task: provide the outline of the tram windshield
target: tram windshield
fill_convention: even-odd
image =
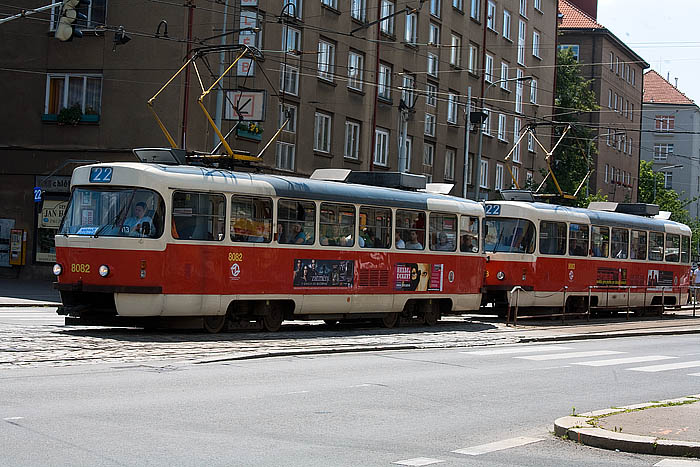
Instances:
[[[520,253],[533,253],[535,249],[535,227],[533,223],[525,219],[503,218],[486,218],[484,221],[484,249],[486,253],[493,252]]]
[[[125,237],[141,237],[156,238],[162,236],[164,223],[164,203],[162,197],[156,192],[146,189],[124,188],[81,188],[74,189],[63,221],[58,233],[67,235]]]

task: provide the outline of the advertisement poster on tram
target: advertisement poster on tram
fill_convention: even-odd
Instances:
[[[397,263],[395,267],[395,290],[408,291],[442,291],[443,287],[443,278],[444,264],[414,263]]]
[[[647,281],[647,285],[651,287],[673,286],[673,271],[652,270],[648,270]]]
[[[345,287],[349,288],[353,286],[354,264],[353,260],[327,260],[305,259],[295,259],[294,268],[293,287]]]
[[[597,276],[596,285],[601,286],[627,286],[627,269],[617,268],[602,267],[597,269]]]

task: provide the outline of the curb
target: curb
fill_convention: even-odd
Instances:
[[[611,450],[616,450],[633,453],[658,455],[663,456],[691,457],[700,458],[700,442],[696,442],[664,439],[651,436],[646,436],[614,432],[596,427],[597,418],[629,411],[662,406],[671,403],[696,402],[700,401],[700,394],[695,395],[661,401],[613,408],[562,417],[554,421],[554,431],[557,436],[564,437],[584,445]]]
[[[34,307],[57,307],[63,305],[58,302],[46,302],[28,303],[24,303],[0,303],[0,308],[11,308]]]

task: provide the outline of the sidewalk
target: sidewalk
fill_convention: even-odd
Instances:
[[[667,400],[601,410],[559,418],[554,423],[555,433],[559,436],[565,436],[574,441],[594,447],[635,453],[665,456],[692,457],[700,457],[700,394]]]
[[[60,293],[53,288],[53,282],[49,281],[33,280],[0,279],[0,307],[56,306],[60,305]]]

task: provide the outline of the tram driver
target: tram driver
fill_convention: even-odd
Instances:
[[[134,210],[134,215],[125,220],[122,226],[122,231],[129,234],[131,236],[147,236],[151,235],[153,221],[151,217],[146,215],[146,203],[142,201],[136,203]]]

